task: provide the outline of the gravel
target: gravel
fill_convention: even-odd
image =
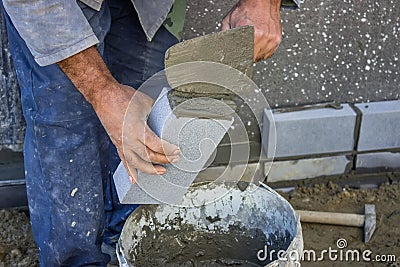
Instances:
[[[0,267],[23,267],[28,266],[30,267],[39,266],[39,261],[38,250],[34,242],[28,217],[24,211],[19,209],[14,209],[4,210],[0,210]]]

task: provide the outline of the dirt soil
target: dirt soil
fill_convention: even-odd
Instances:
[[[316,250],[318,258],[320,252],[330,247],[334,250],[341,250],[345,253],[349,250],[360,250],[360,258],[362,258],[362,252],[366,250],[371,250],[371,262],[359,261],[330,261],[326,254],[324,260],[315,262],[303,261],[302,266],[400,266],[400,184],[383,184],[377,189],[352,189],[348,187],[342,188],[332,183],[328,183],[327,185],[321,184],[310,187],[299,187],[291,193],[284,195],[296,209],[337,212],[364,213],[364,204],[376,204],[377,221],[376,230],[369,243],[363,243],[363,229],[361,228],[311,224],[302,223],[305,250]],[[387,255],[396,255],[397,262],[373,262],[375,255],[380,255],[381,259],[391,257]],[[339,249],[337,243],[339,239],[344,239],[347,244],[345,248]],[[349,253],[348,259],[353,259]],[[341,257],[345,260],[345,256]]]
[[[33,240],[29,219],[24,211],[17,209],[11,209],[7,210],[0,210],[0,267],[24,267],[39,266],[38,250]]]
[[[326,253],[322,262],[303,261],[301,266],[400,266],[400,184],[383,184],[377,189],[352,189],[348,187],[341,188],[334,183],[315,185],[311,187],[299,187],[288,194],[283,194],[292,204],[297,209],[324,211],[364,213],[364,204],[371,203],[376,204],[377,218],[377,227],[371,241],[367,244],[363,242],[363,230],[359,228],[312,224],[302,224],[305,246],[307,250],[315,250],[318,259],[322,250],[331,248],[340,251],[337,246],[337,240],[346,239],[347,247],[343,248],[344,254],[348,250],[357,250],[361,252],[368,249],[372,251],[371,260],[377,255],[395,255],[398,261],[381,263],[376,262],[360,262],[330,261]],[[0,210],[0,267],[7,266],[16,266],[20,267],[27,266],[38,267],[38,251],[34,244],[30,229],[29,219],[23,211],[16,209]]]

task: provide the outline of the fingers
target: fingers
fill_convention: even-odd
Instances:
[[[254,34],[254,61],[257,62],[264,59],[267,59],[275,53],[282,39],[282,30],[279,9],[280,6],[270,6],[269,1],[255,1],[260,3],[253,3],[249,4],[250,1],[243,1],[234,6],[228,13],[223,20],[221,30],[225,30],[242,26],[249,25],[254,26],[255,33]]]
[[[227,14],[224,18],[222,22],[221,32],[222,31],[234,28],[236,27],[232,25],[232,22],[233,18],[232,18],[234,11],[238,9],[239,5],[239,2],[238,2],[229,10]]]
[[[159,164],[163,164],[174,163],[178,161],[180,157],[179,156],[179,155],[166,156],[166,155],[159,153],[153,151],[147,147],[146,146],[144,150],[142,150],[144,153],[144,155],[140,154],[138,155],[142,157],[142,159],[155,163]]]
[[[267,30],[263,31],[259,30],[256,29],[255,33],[254,44],[254,61],[257,62],[261,60],[265,60],[271,57],[277,50],[281,42],[282,36],[280,31],[273,28],[273,30]]]
[[[138,155],[142,159],[148,162],[159,164],[163,164],[174,163],[178,161],[179,159],[179,155],[174,155],[168,156],[164,154],[158,153],[153,151],[140,142],[139,145],[135,147],[132,147],[131,150]]]
[[[151,163],[144,160],[138,155],[135,152],[131,151],[124,151],[125,161],[126,161],[129,168],[130,169],[138,169],[143,172],[145,173],[152,174],[164,175],[166,173],[166,169],[163,167],[159,165],[154,165]]]
[[[124,153],[130,151],[136,154],[143,160],[147,162],[161,164],[165,164],[177,162],[179,159],[179,148],[177,153],[172,150],[172,154],[168,155],[164,154],[164,147],[167,147],[167,145],[172,145],[167,142],[162,140],[157,137],[156,141],[141,142],[139,138],[132,142],[131,140],[135,140],[136,136],[132,136],[132,137],[124,139],[127,141],[124,144]],[[153,145],[153,149],[159,149],[162,153],[157,152],[152,150],[148,145],[152,144],[152,142],[157,145]],[[161,142],[161,148],[159,148],[159,142]],[[145,137],[141,136],[141,139],[145,139]],[[164,142],[167,143],[168,144],[164,144]]]
[[[269,45],[265,45],[264,47],[260,47],[260,45],[259,44],[255,44],[254,47],[254,61],[257,62],[261,60],[266,60],[269,58],[277,51],[278,47],[279,46]]]
[[[168,156],[178,156],[180,153],[179,147],[159,138],[146,124],[145,129],[145,131],[144,140],[142,141],[146,147],[147,147],[152,151],[156,152],[156,153]]]
[[[163,175],[166,173],[166,169],[162,166],[153,164],[153,163],[160,164],[165,164],[177,162],[179,158],[180,151],[178,147],[160,139],[146,124],[140,122],[141,126],[140,128],[136,123],[136,128],[143,129],[143,134],[140,134],[141,131],[129,131],[124,135],[123,150],[123,155],[120,154],[121,160],[123,160],[125,166],[134,171],[130,172],[131,179],[134,183],[137,177],[136,170],[137,169],[145,173]]]

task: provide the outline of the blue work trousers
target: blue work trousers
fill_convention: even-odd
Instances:
[[[38,65],[7,15],[5,13],[10,49],[20,85],[23,110],[27,125],[24,149],[26,183],[33,234],[40,251],[41,266],[105,266],[110,258],[100,251],[101,242],[112,245],[117,241],[125,220],[137,206],[133,205],[121,205],[118,200],[112,176],[120,161],[115,148],[91,106],[60,69],[56,64],[43,67]],[[127,0],[104,1],[101,11],[97,12],[80,3],[83,11],[100,41],[98,49],[114,77],[121,83],[137,88],[147,79],[164,68],[164,56],[166,49],[177,42],[176,38],[163,27],[160,28],[152,41],[147,41],[131,1]]]

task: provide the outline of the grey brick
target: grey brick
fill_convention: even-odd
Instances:
[[[361,154],[357,155],[356,166],[356,171],[359,173],[373,172],[382,171],[400,171],[400,152],[395,153],[389,152],[380,152],[378,153],[373,153]]]
[[[263,136],[262,141],[264,150],[268,158],[272,158],[275,145],[274,141],[276,136],[276,148],[275,157],[279,158],[283,157],[302,156],[317,154],[345,152],[352,151],[354,147],[354,133],[356,118],[356,112],[347,104],[343,104],[341,109],[326,108],[310,109],[299,111],[279,113],[274,113],[273,118],[268,117],[264,111],[263,130]],[[275,135],[272,119],[275,123],[276,135]]]
[[[119,199],[122,204],[152,204],[167,203],[172,204],[177,203],[186,192],[199,172],[201,171],[229,128],[232,124],[233,120],[220,120],[202,119],[190,117],[175,117],[171,112],[168,100],[165,96],[157,101],[149,117],[148,123],[155,133],[171,143],[179,145],[181,152],[181,159],[177,163],[164,165],[167,171],[165,175],[151,175],[138,171],[137,184],[130,184],[128,173],[121,163],[114,174],[114,179]]]
[[[388,149],[396,148],[400,148],[400,101],[384,101],[382,102],[377,102],[361,104],[357,104],[356,107],[360,109],[362,113],[362,117],[360,129],[360,133],[358,145],[358,151],[364,151]]]
[[[264,171],[267,178],[267,182],[271,182],[286,181],[304,179],[309,178],[313,178],[323,176],[328,176],[342,174],[346,172],[348,164],[351,163],[347,156],[343,155],[344,156],[338,156],[318,158],[306,159],[299,160],[277,161],[270,163],[265,163]]]

